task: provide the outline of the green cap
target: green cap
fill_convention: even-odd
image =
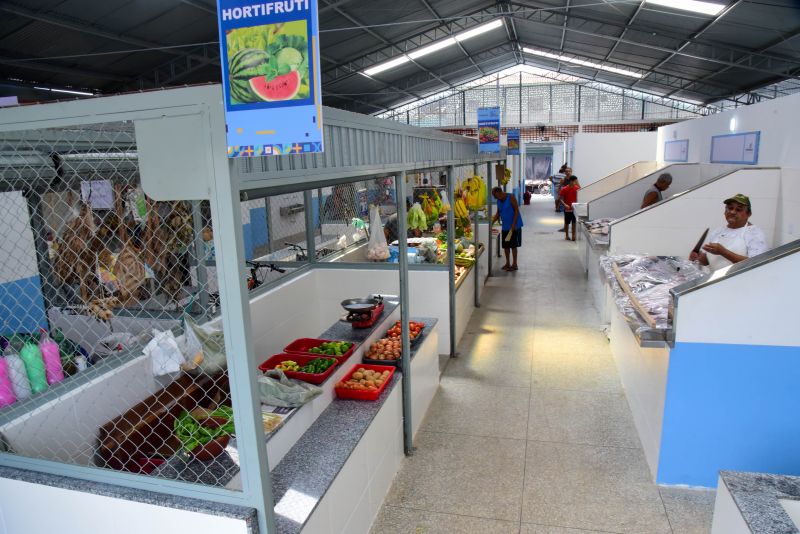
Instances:
[[[749,197],[743,194],[739,193],[723,201],[726,205],[731,202],[736,202],[741,204],[745,206],[751,212],[751,203]]]

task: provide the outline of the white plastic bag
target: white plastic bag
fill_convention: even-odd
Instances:
[[[180,350],[176,339],[170,330],[160,332],[154,329],[154,336],[148,345],[144,348],[143,352],[151,358],[152,370],[154,376],[160,376],[181,371],[181,364],[185,363],[184,357]]]
[[[386,261],[390,256],[389,248],[386,239],[381,222],[378,207],[373,205],[370,220],[370,235],[367,252],[367,259],[375,261]]]

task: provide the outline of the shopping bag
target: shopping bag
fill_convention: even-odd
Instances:
[[[227,366],[224,337],[222,329],[205,325],[198,325],[186,316],[184,332],[186,339],[187,363],[184,367],[189,373],[214,375],[221,371],[225,370]]]
[[[314,385],[301,381],[289,379],[282,370],[272,369],[257,377],[260,399],[262,403],[274,406],[287,407],[297,407],[301,406],[320,394],[322,389]]]
[[[375,261],[386,261],[390,256],[389,249],[380,219],[379,211],[377,206],[373,206],[370,218],[370,234],[367,251],[367,259]]]

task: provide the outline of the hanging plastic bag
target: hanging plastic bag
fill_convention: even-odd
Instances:
[[[221,329],[205,325],[200,326],[187,317],[184,321],[186,341],[187,359],[184,369],[193,374],[202,374],[213,375],[226,369],[227,365],[225,349],[224,334]]]
[[[414,230],[427,231],[427,217],[419,203],[414,203],[408,213],[407,219],[408,229]]]
[[[444,214],[448,212],[451,208],[451,207],[448,196],[446,191],[442,191],[441,196],[441,206],[440,213]]]
[[[390,256],[389,248],[382,227],[378,208],[373,205],[370,220],[371,222],[370,227],[371,229],[367,252],[367,259],[375,261],[386,261]]]
[[[276,369],[272,369],[257,377],[260,399],[263,404],[267,404],[272,406],[287,407],[293,408],[301,406],[320,394],[323,389],[308,383],[287,378],[284,372]]]
[[[176,339],[171,330],[161,331],[154,330],[154,337],[143,350],[144,354],[151,358],[152,371],[154,376],[161,376],[177,372],[181,370],[181,365],[185,362],[184,357],[180,350]]]

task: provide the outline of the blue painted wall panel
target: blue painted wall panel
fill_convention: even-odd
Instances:
[[[29,333],[36,333],[41,328],[48,328],[41,289],[41,283],[38,275],[33,277],[0,284],[0,308],[3,312],[0,318],[0,334]]]
[[[266,216],[266,210],[265,206],[260,208],[255,208],[250,210],[250,230],[253,247],[256,247],[266,245],[268,241],[267,223]]]
[[[670,356],[657,481],[661,483],[716,487],[718,470],[737,470],[800,475],[800,347],[791,347],[682,343],[677,343]]]
[[[252,260],[254,256],[254,249],[252,233],[251,228],[251,224],[247,224],[243,225],[243,236],[245,256],[245,260]]]

